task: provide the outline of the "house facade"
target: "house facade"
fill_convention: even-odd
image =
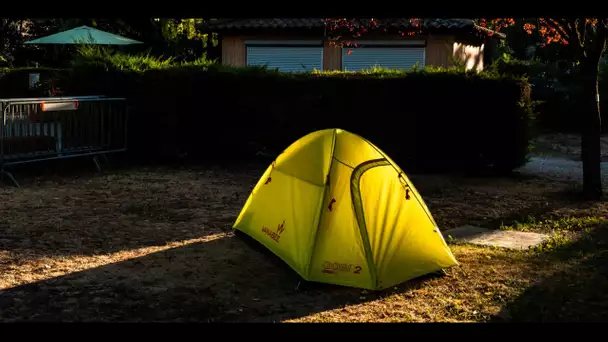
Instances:
[[[272,18],[270,19],[221,19],[199,28],[204,32],[215,32],[219,34],[221,49],[221,64],[240,67],[247,66],[265,66],[286,72],[344,70],[357,71],[378,66],[394,69],[406,69],[417,65],[421,67],[427,65],[447,67],[452,66],[456,63],[464,63],[467,69],[482,70],[492,59],[493,52],[499,39],[504,39],[503,35],[475,25],[473,21],[468,19],[421,19],[422,33],[414,36],[402,36],[397,32],[408,28],[411,24],[408,19],[377,19],[378,24],[390,29],[385,32],[362,36],[351,41],[357,44],[356,48],[340,47],[330,43],[324,18]]]

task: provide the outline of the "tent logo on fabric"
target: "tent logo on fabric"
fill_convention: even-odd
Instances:
[[[273,231],[268,228],[264,226],[262,226],[262,232],[278,243],[282,233],[283,233],[285,229],[284,226],[285,220],[283,220],[283,222],[277,226],[277,227],[276,231]]]
[[[362,268],[358,265],[356,265],[345,263],[340,263],[325,261],[323,264],[323,268],[322,272],[327,274],[331,274],[341,272],[351,272],[355,274],[360,274]]]

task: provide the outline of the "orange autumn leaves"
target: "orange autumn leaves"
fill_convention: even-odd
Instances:
[[[366,19],[332,18],[325,18],[325,24],[330,40],[330,44],[342,47],[357,47],[357,43],[351,43],[350,39],[355,39],[360,37],[364,34],[376,31],[387,32],[391,29],[401,36],[413,36],[422,32],[423,26],[420,18],[415,18],[403,19],[402,24],[398,26],[392,25],[384,25],[381,20],[373,18]],[[353,52],[349,49],[346,53],[349,55]]]
[[[548,19],[542,18],[538,18],[539,24],[538,31],[545,41],[540,44],[543,46],[547,44],[556,43],[568,44],[568,36],[561,24],[557,20],[549,18]]]
[[[402,36],[411,36],[422,33],[423,24],[420,18],[403,19],[403,24],[398,26],[392,25],[383,25],[382,20],[373,18],[369,19],[327,18],[326,23],[327,30],[332,44],[343,47],[358,46],[350,42],[351,39],[355,39],[366,33],[379,30],[386,32],[390,29],[395,30]],[[576,28],[571,26],[588,26],[595,27],[598,23],[598,19],[594,18],[585,18],[584,25],[563,19],[543,18],[536,18],[526,23],[524,19],[519,21],[526,33],[531,34],[538,32],[541,38],[540,46],[543,46],[554,43],[559,43],[567,46],[575,37],[569,37],[569,32],[576,32]],[[487,35],[491,35],[504,29],[518,24],[515,18],[482,18],[474,20],[481,27],[491,30]],[[353,51],[348,50],[349,56]]]
[[[498,32],[503,28],[506,28],[510,26],[515,25],[515,19],[513,18],[503,18],[489,19],[481,18],[479,19],[478,20],[478,25],[492,30]]]
[[[529,34],[532,34],[533,30],[537,27],[534,24],[526,23],[523,26],[524,30]]]
[[[542,47],[554,43],[559,43],[564,45],[568,45],[572,39],[577,37],[570,37],[569,32],[576,32],[576,26],[582,26],[586,27],[588,24],[591,28],[595,28],[600,21],[596,18],[585,18],[585,22],[583,26],[581,23],[562,19],[546,18],[535,18],[536,23],[526,22],[523,23],[523,28],[526,33],[531,34],[537,31],[542,39],[540,46]],[[479,25],[497,31],[504,27],[514,26],[515,22],[513,18],[498,18],[494,19],[479,19]]]

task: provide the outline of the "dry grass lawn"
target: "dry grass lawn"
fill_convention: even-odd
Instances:
[[[519,178],[474,178],[431,176],[411,176],[443,230],[462,224],[477,224],[495,228],[541,231],[553,234],[554,238],[546,245],[531,251],[512,251],[455,244],[451,246],[461,265],[448,270],[446,276],[427,276],[381,292],[367,292],[349,288],[318,284],[298,284],[298,278],[279,261],[229,233],[229,228],[265,165],[240,170],[215,168],[144,168],[109,172],[100,176],[27,178],[20,190],[3,184],[0,191],[0,321],[303,321],[307,322],[384,321],[406,321],[410,322],[596,320],[604,319],[608,312],[606,242],[604,219],[608,213],[608,204],[579,202],[570,198],[571,184]]]

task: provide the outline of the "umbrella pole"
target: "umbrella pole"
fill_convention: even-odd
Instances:
[[[57,45],[53,45],[53,55],[52,62],[53,60],[53,65],[57,65],[56,64],[58,60],[58,47]]]

